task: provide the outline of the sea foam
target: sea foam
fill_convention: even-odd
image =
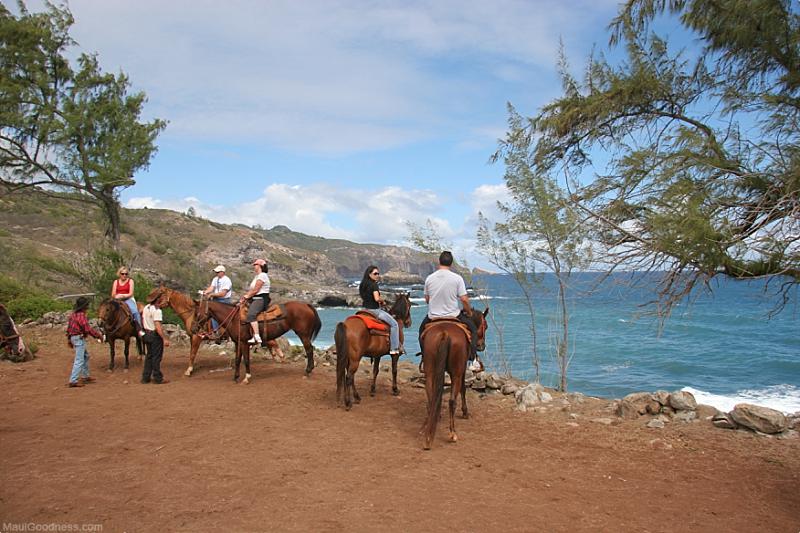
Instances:
[[[711,393],[686,386],[682,389],[693,394],[698,403],[710,405],[724,412],[730,412],[737,403],[747,403],[775,409],[787,414],[800,412],[800,389],[792,385],[783,384],[757,389],[744,389],[729,395]]]

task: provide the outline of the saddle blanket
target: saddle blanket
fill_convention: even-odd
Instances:
[[[442,317],[444,318],[433,318],[427,323],[420,337],[420,344],[422,344],[426,335],[434,325],[444,323],[452,323],[461,329],[466,336],[468,343],[471,343],[471,332],[467,326],[456,318]]]
[[[378,319],[373,315],[366,311],[359,311],[353,316],[362,320],[370,332],[371,334],[388,335],[390,328],[388,324]]]
[[[284,314],[284,308],[283,304],[271,304],[266,311],[260,312],[257,316],[257,321],[262,322],[278,320],[282,319]],[[247,313],[249,308],[249,303],[246,303],[240,306],[240,318],[241,322],[246,322]]]

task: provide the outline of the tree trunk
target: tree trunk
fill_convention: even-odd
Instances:
[[[117,199],[111,194],[104,193],[95,195],[101,203],[106,219],[107,226],[106,227],[105,235],[111,242],[112,247],[115,251],[119,251],[119,247],[121,234],[120,228],[121,224],[121,218],[120,205]]]

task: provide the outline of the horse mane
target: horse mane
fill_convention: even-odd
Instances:
[[[394,303],[390,309],[389,313],[399,317],[405,319],[410,311],[406,306],[401,304],[404,300],[408,300],[408,293],[401,293],[396,296]]]

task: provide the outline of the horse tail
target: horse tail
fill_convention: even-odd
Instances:
[[[141,356],[145,355],[144,348],[144,344],[142,339],[138,334],[136,335],[135,336],[135,341],[138,355]]]
[[[341,401],[341,395],[345,389],[348,360],[347,338],[346,329],[343,322],[339,322],[336,327],[334,336],[337,356],[336,372],[337,376],[337,384],[336,389],[337,401]]]
[[[314,322],[313,329],[311,333],[311,341],[315,340],[322,327],[322,323],[318,313],[315,307],[309,304],[308,304],[312,311],[314,315]]]
[[[449,335],[445,332],[441,332],[435,344],[437,348],[434,359],[434,365],[432,375],[427,378],[434,380],[433,395],[428,397],[428,410],[425,435],[425,443],[424,448],[429,449],[436,431],[441,412],[445,372],[451,347],[451,341]]]

